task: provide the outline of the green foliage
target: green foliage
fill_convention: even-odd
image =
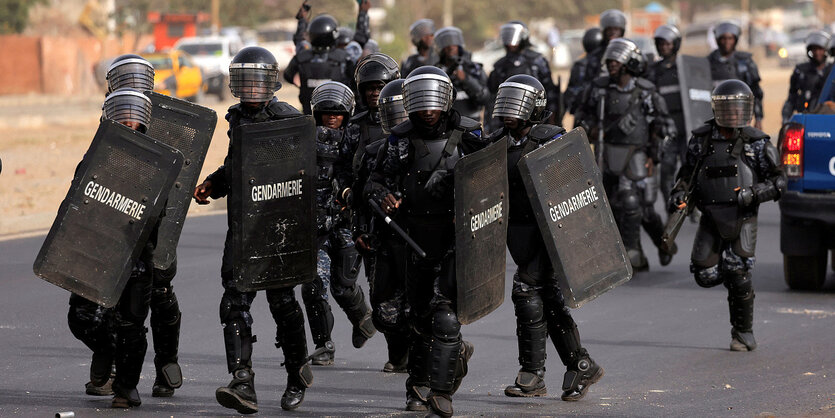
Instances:
[[[28,22],[28,16],[30,7],[37,3],[41,3],[45,0],[3,0],[0,9],[0,33],[4,34],[15,33],[20,33],[25,29]]]

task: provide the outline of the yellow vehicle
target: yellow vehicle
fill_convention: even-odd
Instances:
[[[171,50],[166,52],[145,54],[141,55],[152,64],[155,70],[154,91],[163,94],[192,101],[197,101],[201,99],[206,89],[201,71],[189,55],[182,51],[176,50]]]

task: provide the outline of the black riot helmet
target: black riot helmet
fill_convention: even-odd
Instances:
[[[405,80],[402,87],[404,107],[409,114],[424,110],[440,110],[447,113],[451,108],[455,99],[454,89],[451,81],[448,75],[442,70],[434,66],[421,66],[411,72]]]
[[[151,119],[152,109],[153,106],[151,100],[144,94],[137,90],[129,88],[122,88],[109,94],[103,104],[102,108],[104,118],[120,123],[131,122],[135,122],[139,124],[139,131],[143,133],[147,132]]]
[[[274,94],[281,86],[279,79],[279,67],[273,54],[264,48],[256,46],[251,46],[242,49],[237,53],[230,64],[229,71],[229,84],[232,94],[243,102],[263,102],[271,100]]]
[[[678,28],[673,25],[669,25],[665,24],[658,27],[654,33],[654,39],[656,43],[656,49],[660,49],[657,47],[659,40],[663,40],[669,42],[673,45],[672,54],[677,54],[680,48],[682,39],[681,34]]]
[[[358,101],[364,104],[365,99],[364,91],[368,83],[377,81],[386,84],[395,79],[400,78],[400,72],[397,62],[389,56],[382,53],[376,52],[368,55],[360,60],[357,65],[354,76],[359,94],[360,92]]]
[[[492,117],[510,117],[533,123],[542,123],[547,103],[545,88],[537,79],[529,75],[522,74],[512,76],[499,85]]]
[[[429,35],[434,35],[435,29],[434,22],[430,19],[419,19],[412,24],[409,29],[411,41],[415,46],[419,46],[424,36]],[[433,45],[424,45],[427,47],[431,47]]]
[[[526,48],[529,44],[530,31],[523,22],[516,20],[507,23],[501,26],[499,32],[499,37],[503,45],[508,46],[517,46],[521,48]]]
[[[713,91],[711,95],[711,104],[717,126],[729,128],[742,128],[748,125],[753,116],[754,96],[748,85],[739,80],[731,79],[720,83]]]
[[[601,13],[600,18],[600,27],[604,32],[606,28],[612,27],[617,28],[621,30],[620,36],[624,36],[627,22],[626,19],[626,15],[622,11],[615,9],[609,9]]]
[[[713,31],[714,33],[714,37],[718,43],[720,37],[725,34],[729,34],[733,36],[737,43],[741,35],[741,27],[737,24],[731,21],[724,21],[715,26]]]
[[[812,32],[805,39],[807,55],[809,58],[813,58],[811,51],[813,47],[819,47],[828,50],[831,40],[831,35],[827,32],[820,30]]]
[[[613,60],[621,63],[626,71],[633,76],[637,76],[643,73],[644,67],[644,61],[643,56],[635,43],[628,39],[622,38],[618,38],[612,40],[607,46],[602,59],[604,66],[607,60]]]
[[[336,43],[337,47],[344,47],[353,40],[354,36],[354,32],[350,27],[342,26],[337,29],[337,36]]]
[[[582,39],[582,43],[584,50],[587,54],[592,52],[598,49],[603,43],[603,36],[601,28],[594,27],[587,30],[585,32]]]
[[[434,35],[434,43],[436,50],[440,52],[446,47],[452,45],[457,45],[462,48],[465,47],[463,32],[459,28],[452,26],[447,26],[436,31]]]
[[[321,115],[324,113],[343,115],[342,127],[346,126],[353,112],[354,106],[354,95],[349,87],[341,83],[333,81],[327,81],[314,89],[311,96],[311,106],[312,112],[318,126],[322,124]]]
[[[336,45],[338,34],[338,23],[336,19],[331,16],[326,14],[322,14],[312,19],[308,27],[309,39],[314,49],[330,49]]]
[[[386,84],[380,93],[378,100],[378,105],[382,130],[386,133],[390,133],[392,128],[405,121],[409,118],[404,106],[402,87],[405,80],[401,79],[397,79]]]
[[[106,74],[107,87],[108,93],[123,88],[132,88],[140,91],[153,90],[154,86],[154,69],[150,62],[138,55],[132,54],[125,54],[116,58],[109,67]]]

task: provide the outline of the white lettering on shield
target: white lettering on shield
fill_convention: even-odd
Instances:
[[[147,206],[113,191],[108,188],[93,181],[89,181],[84,190],[84,195],[90,198],[129,216],[135,219],[140,220]]]
[[[471,232],[474,232],[502,218],[503,202],[500,202],[495,205],[471,217]]]
[[[550,207],[549,211],[552,221],[556,222],[563,219],[572,213],[598,200],[599,198],[595,186],[592,186],[554,206]]]
[[[301,195],[302,193],[302,179],[296,179],[283,182],[271,184],[253,186],[251,192],[251,197],[253,202],[257,202]]]

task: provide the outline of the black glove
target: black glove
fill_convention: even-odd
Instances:
[[[743,188],[738,191],[737,198],[739,206],[743,208],[746,208],[757,202],[756,198],[756,194],[752,188]]]
[[[424,186],[425,190],[436,199],[441,199],[445,194],[449,186],[449,182],[448,180],[451,175],[448,170],[443,170],[439,169],[434,171]]]

